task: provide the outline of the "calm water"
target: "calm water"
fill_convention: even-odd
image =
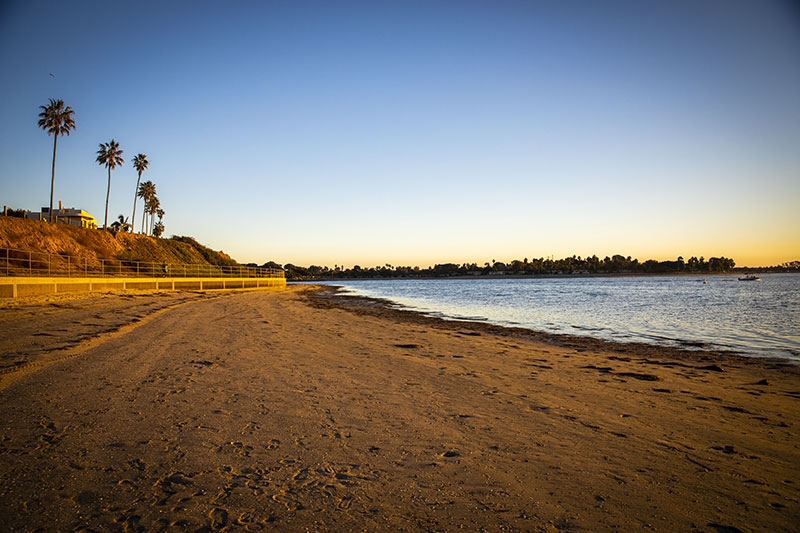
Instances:
[[[702,277],[634,277],[612,278],[523,279],[485,278],[462,280],[410,280],[344,281],[332,283],[344,287],[348,293],[391,300],[401,307],[449,319],[486,321],[494,324],[516,326],[544,332],[591,336],[620,342],[633,341],[692,348],[701,347],[730,350],[749,356],[777,356],[800,362],[800,274],[761,275],[761,282],[739,282],[736,276],[711,276],[705,284]]]

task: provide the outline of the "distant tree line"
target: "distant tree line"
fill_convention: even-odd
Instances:
[[[692,257],[685,261],[682,256],[673,261],[648,260],[641,262],[637,259],[620,255],[601,258],[593,254],[589,257],[574,256],[561,259],[545,258],[514,260],[508,263],[493,261],[482,264],[472,263],[456,264],[452,263],[438,264],[427,268],[385,265],[373,267],[362,267],[358,264],[349,269],[338,265],[332,267],[315,265],[304,267],[292,264],[280,265],[273,261],[260,266],[268,268],[285,268],[287,279],[302,280],[396,278],[436,278],[478,276],[533,276],[643,274],[674,274],[685,273],[706,274],[730,272],[735,269],[735,260],[724,257],[699,258]],[[800,268],[800,262],[793,262],[794,268]]]
[[[764,272],[782,273],[793,272],[800,272],[800,260],[783,263],[775,266],[760,268],[757,270]]]

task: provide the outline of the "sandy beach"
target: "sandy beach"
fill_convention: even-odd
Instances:
[[[449,322],[393,310],[377,302],[332,297],[331,289],[294,285],[284,290],[234,293],[158,293],[114,294],[4,302],[0,306],[0,529],[4,531],[542,531],[796,531],[800,518],[800,368],[781,362],[543,335],[475,323]]]

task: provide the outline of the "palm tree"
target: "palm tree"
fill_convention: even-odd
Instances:
[[[136,205],[137,201],[139,188],[140,184],[141,176],[144,170],[148,167],[149,163],[147,160],[146,155],[141,153],[134,157],[133,162],[132,161],[134,167],[138,172],[138,176],[134,199],[133,212],[131,219],[131,231],[133,231],[135,220]]]
[[[68,106],[65,107],[63,100],[59,100],[49,99],[50,102],[48,106],[39,106],[42,110],[39,116],[38,126],[44,130],[50,135],[54,135],[54,143],[51,178],[51,186],[49,210],[50,221],[54,223],[55,219],[53,215],[54,187],[54,182],[56,159],[56,152],[57,140],[59,135],[70,135],[70,130],[75,129],[75,124],[73,116],[74,111]]]
[[[111,224],[111,228],[115,230],[115,231],[119,231],[128,232],[130,228],[130,225],[126,217],[122,214],[120,214],[117,221],[116,221]]]
[[[153,235],[153,231],[155,224],[155,217],[159,210],[160,212],[160,200],[154,195],[150,200],[147,206],[147,211],[150,216],[150,234]]]
[[[148,213],[150,204],[156,196],[156,187],[154,183],[148,180],[148,181],[141,183],[138,189],[137,196],[143,199],[145,203],[144,213],[142,219],[142,229],[141,233],[145,234],[145,226],[146,216]]]
[[[96,161],[100,164],[106,166],[108,170],[108,183],[105,212],[104,228],[108,229],[108,205],[110,194],[111,174],[111,170],[122,164],[124,161],[122,157],[123,151],[119,149],[119,144],[113,139],[108,143],[100,143],[100,148],[97,153]]]
[[[129,224],[123,214],[119,214],[121,215],[118,215],[118,220],[117,222],[119,223],[120,227],[125,227],[129,226]]]
[[[158,222],[153,226],[153,230],[152,232],[154,237],[160,237],[163,233],[165,228],[163,222],[163,217],[165,213],[164,209],[159,208],[156,210],[156,214],[158,217]]]

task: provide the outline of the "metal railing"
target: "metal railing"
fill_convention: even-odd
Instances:
[[[4,248],[0,248],[0,276],[59,277],[170,277],[193,278],[282,278],[286,276],[284,270],[240,265],[219,265],[147,262],[110,259],[99,259]]]

